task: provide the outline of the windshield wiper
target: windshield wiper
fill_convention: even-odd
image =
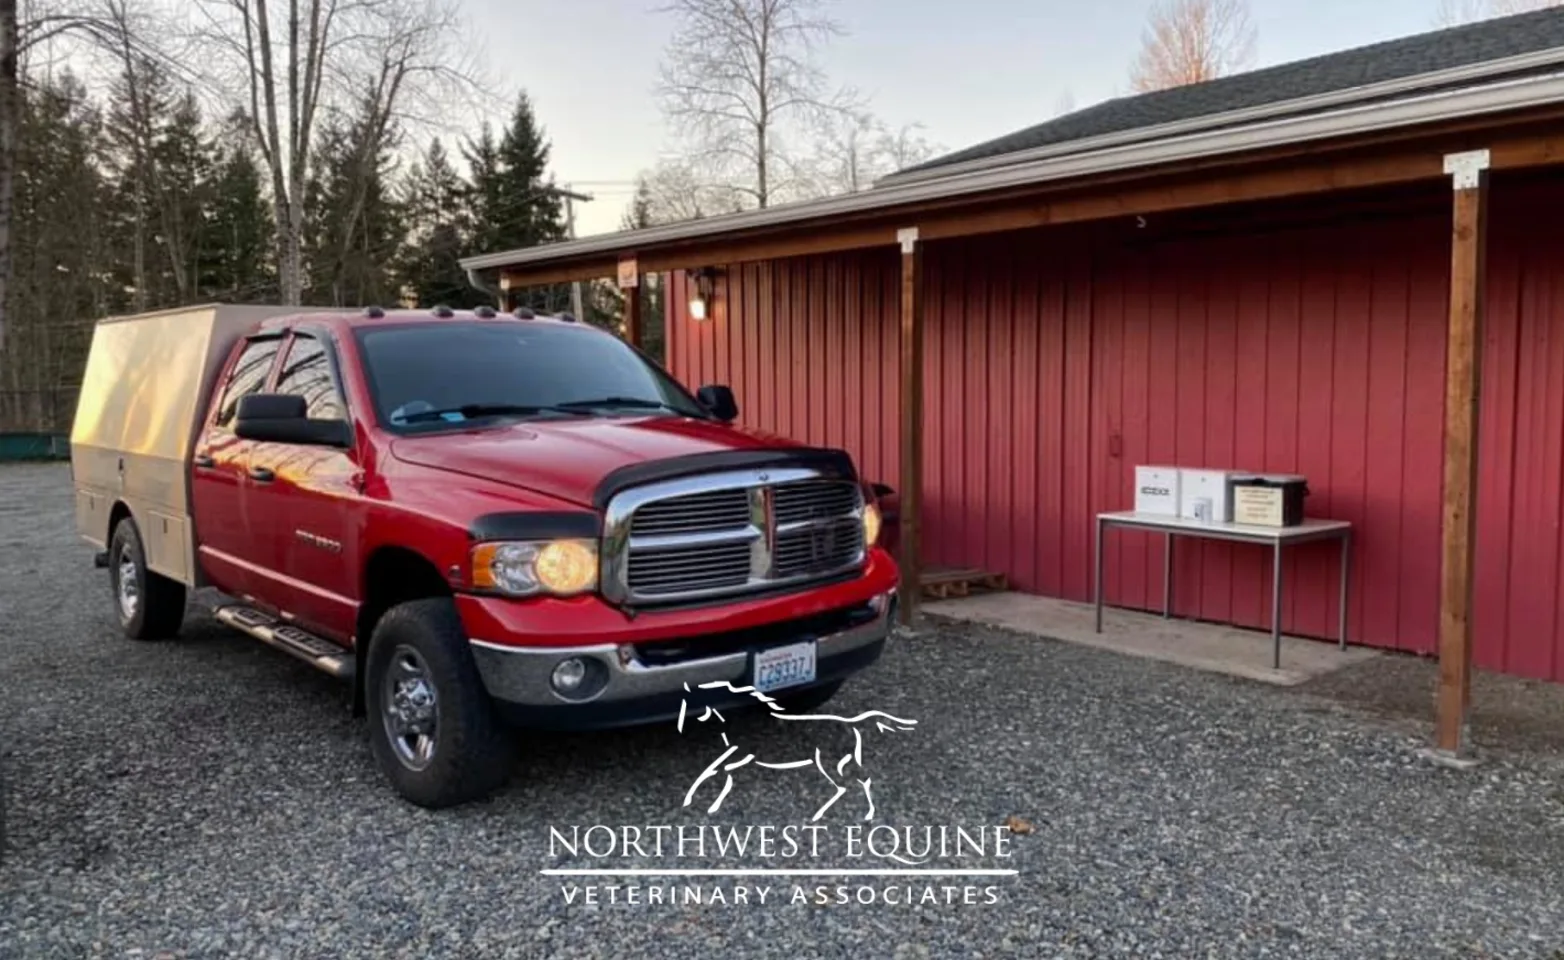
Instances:
[[[533,415],[556,410],[555,408],[533,405],[505,404],[468,404],[457,407],[417,411],[399,418],[405,423],[413,423],[437,420],[443,420],[451,414],[459,414],[464,420],[468,420],[490,416],[513,415]]]
[[[565,410],[577,410],[585,408],[608,407],[616,407],[640,409],[658,409],[676,413],[683,413],[664,402],[645,398],[618,396],[611,396],[593,399],[564,401],[554,405],[555,408]]]

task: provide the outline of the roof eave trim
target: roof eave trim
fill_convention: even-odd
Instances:
[[[693,241],[736,231],[783,227],[830,216],[892,210],[897,206],[982,193],[990,191],[1247,152],[1434,122],[1554,104],[1564,99],[1564,74],[1553,73],[1299,117],[1294,117],[1077,154],[798,203],[522,249],[479,255],[459,261],[465,270],[529,266],[579,259],[627,254],[665,244]]]

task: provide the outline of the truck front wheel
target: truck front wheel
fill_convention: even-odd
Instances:
[[[364,679],[373,749],[379,766],[402,797],[422,807],[439,809],[482,798],[506,783],[514,761],[514,738],[500,722],[480,678],[455,606],[447,597],[408,601],[386,612],[375,627],[368,652]]]
[[[148,569],[142,540],[134,520],[127,515],[115,526],[108,551],[110,572],[116,610],[121,628],[128,637],[138,640],[164,639],[177,635],[183,620],[186,604],[185,585]]]

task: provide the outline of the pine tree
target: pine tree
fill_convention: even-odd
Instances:
[[[643,276],[640,291],[641,303],[642,351],[660,363],[664,361],[666,315],[664,278],[656,273]],[[653,194],[645,176],[637,178],[635,195],[620,222],[623,230],[641,230],[655,225]]]
[[[401,304],[404,299],[394,267],[401,255],[405,232],[402,205],[388,186],[395,173],[396,131],[388,129],[379,137],[367,111],[354,118],[326,127],[320,145],[317,165],[306,189],[305,268],[307,281],[304,297],[306,303],[339,306],[370,304]]]
[[[469,141],[463,152],[472,170],[467,204],[473,215],[472,249],[488,251],[518,249],[561,240],[566,234],[560,195],[547,169],[550,146],[542,129],[537,122],[529,99],[524,92],[519,96],[509,125],[497,143],[486,125],[477,141]],[[568,286],[530,292],[528,306],[556,311],[569,302]]]
[[[255,157],[242,145],[232,147],[221,161],[211,186],[211,200],[206,222],[199,241],[198,278],[201,299],[229,302],[274,302],[279,294],[274,266],[271,262],[274,225],[269,201],[263,187],[263,172]]]
[[[16,160],[12,214],[13,274],[7,297],[9,323],[4,351],[0,351],[0,428],[68,430],[72,407],[72,385],[79,384],[94,318],[126,308],[128,298],[105,267],[109,260],[105,209],[112,193],[96,163],[105,137],[100,114],[87,99],[85,89],[68,72],[58,80],[34,81],[18,98]]]
[[[399,270],[403,285],[418,305],[427,307],[442,304],[456,308],[469,308],[491,300],[470,285],[459,261],[467,246],[467,236],[470,229],[464,207],[466,185],[450,162],[443,144],[435,138],[420,162],[409,171],[404,192],[409,226],[409,239]]]

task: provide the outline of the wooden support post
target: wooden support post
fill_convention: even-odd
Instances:
[[[900,432],[899,570],[900,620],[903,625],[911,626],[919,603],[921,587],[920,522],[922,491],[923,335],[922,250],[916,227],[897,232],[901,248],[900,337],[900,393],[901,409]]]
[[[1439,651],[1440,670],[1436,746],[1441,753],[1459,757],[1466,751],[1472,651],[1471,618],[1481,359],[1485,289],[1487,204],[1489,151],[1481,150],[1445,156],[1445,169],[1453,178],[1454,195],[1451,249],[1451,289],[1447,352]]]
[[[624,301],[623,323],[625,340],[639,349],[642,345],[642,324],[641,275],[635,257],[620,259],[618,267],[618,282]]]

